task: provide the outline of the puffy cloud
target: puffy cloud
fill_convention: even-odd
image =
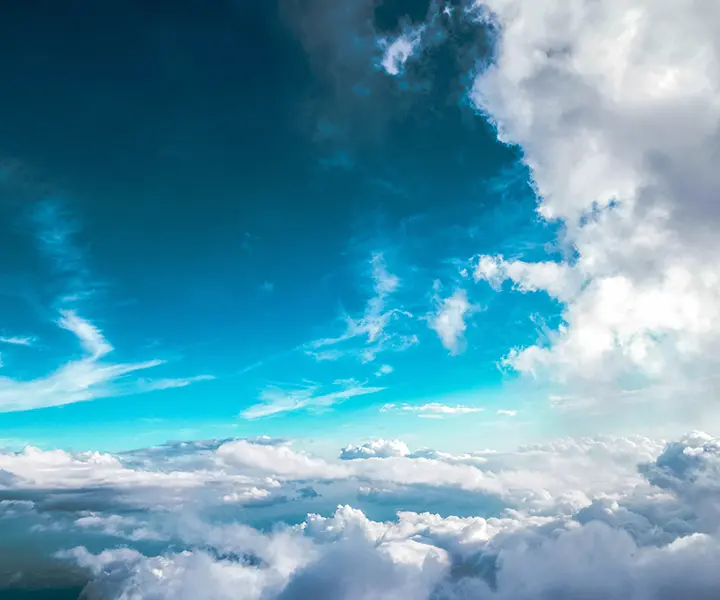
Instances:
[[[375,375],[379,377],[385,375],[387,375],[393,372],[394,370],[392,366],[387,364],[384,364],[380,366],[380,368],[376,371]]]
[[[320,459],[316,459],[295,451],[284,445],[253,444],[244,439],[224,444],[217,449],[217,454],[225,463],[245,469],[279,477],[298,479],[329,479],[347,477],[348,473],[344,467],[333,465]]]
[[[299,525],[278,527],[266,534],[235,523],[213,524],[190,520],[175,532],[180,548],[157,554],[144,554],[130,547],[92,553],[80,545],[58,555],[86,569],[92,580],[85,589],[89,598],[235,598],[240,585],[246,598],[406,598],[452,600],[482,598],[501,600],[592,597],[641,599],[686,597],[713,598],[720,583],[715,565],[720,557],[720,540],[715,533],[678,527],[678,515],[688,518],[698,503],[687,504],[680,487],[664,483],[670,478],[696,482],[714,469],[718,440],[695,433],[677,443],[668,445],[642,468],[660,488],[638,479],[600,495],[577,511],[564,512],[559,502],[554,512],[532,516],[532,503],[509,509],[498,517],[443,517],[436,514],[399,511],[394,520],[378,521],[347,505],[341,505],[329,516],[311,513]],[[521,450],[516,456],[544,468],[536,456],[555,459],[580,454],[595,467],[592,474],[609,469],[608,456],[613,455],[618,466],[633,453],[636,461],[657,446],[640,438],[621,440],[565,440]],[[707,500],[718,494],[703,484],[695,490]],[[512,467],[514,458],[495,455],[497,460]],[[358,461],[368,463],[394,461],[390,458]]]
[[[473,307],[468,300],[465,290],[456,290],[451,296],[440,301],[436,312],[429,319],[429,325],[438,335],[444,347],[454,354],[462,352],[464,344],[464,333],[467,328],[465,318],[473,311]]]
[[[14,477],[4,482],[16,499],[1,506],[16,514],[44,516],[33,536],[51,535],[50,525],[59,525],[68,533],[62,539],[83,541],[60,552],[57,557],[85,569],[90,580],[84,593],[90,598],[235,598],[240,585],[248,598],[407,598],[455,600],[466,598],[510,599],[595,597],[614,598],[712,597],[720,583],[715,565],[720,555],[717,514],[718,439],[696,432],[672,444],[641,438],[562,439],[505,453],[484,451],[459,456],[432,450],[411,452],[399,441],[349,447],[360,456],[344,463],[329,462],[293,450],[287,443],[268,439],[188,442],[115,456],[36,451],[3,455],[2,468]],[[400,507],[410,496],[429,503],[435,490],[446,488],[445,507],[461,493],[476,492],[474,506],[489,493],[501,503],[488,514],[464,517],[399,510],[394,519],[378,520],[344,503],[324,515],[313,511],[294,525],[276,523],[292,513],[292,504],[276,504],[275,527],[265,533],[238,521],[237,514],[217,512],[227,491],[259,489],[287,494],[294,478],[338,497],[329,486],[352,498],[351,482],[367,482],[390,493]],[[145,495],[139,487],[154,477],[165,495],[183,496],[180,482],[188,477],[201,482],[193,491],[214,493],[194,496],[195,502],[158,505],[159,495]],[[113,486],[116,498],[97,511],[84,510],[82,491],[97,485]],[[58,493],[60,482],[73,497],[58,513],[47,497]],[[33,488],[38,502],[17,499],[19,491]],[[412,486],[411,496],[392,495],[405,486]],[[134,497],[134,511],[123,510],[128,496]],[[354,500],[367,502],[371,497],[364,493]],[[115,547],[109,540],[122,540],[125,546]]]
[[[718,5],[700,1],[691,5],[645,0],[568,3],[556,0],[529,3],[518,0],[483,0],[478,3],[483,28],[489,21],[497,35],[493,65],[477,77],[471,96],[478,107],[493,121],[503,142],[520,145],[538,195],[540,216],[564,224],[561,242],[567,257],[560,262],[529,262],[482,256],[475,264],[475,277],[497,285],[509,278],[521,292],[544,291],[563,303],[563,324],[533,346],[513,350],[506,362],[517,370],[569,382],[608,381],[639,375],[650,380],[671,380],[712,370],[720,341],[720,247],[714,234],[720,216],[714,200],[720,181],[714,162],[719,146],[715,132],[720,122],[720,49],[717,41]]]
[[[370,458],[372,457],[385,458],[393,456],[407,456],[410,452],[406,444],[400,440],[390,440],[378,439],[359,445],[349,445],[342,449],[340,457],[343,460],[349,460],[361,458]]]
[[[384,49],[381,64],[382,68],[390,75],[397,76],[402,74],[406,64],[420,48],[422,35],[423,35],[425,28],[421,26],[410,30],[401,34],[393,39],[383,39],[380,46]]]
[[[703,522],[705,527],[712,531],[720,529],[720,440],[700,432],[695,432],[674,443],[669,444],[657,460],[642,467],[644,473],[652,484],[670,491],[684,501]]]

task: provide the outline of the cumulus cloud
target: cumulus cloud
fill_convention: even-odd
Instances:
[[[349,445],[343,448],[340,456],[341,460],[349,460],[374,457],[383,458],[394,456],[407,456],[410,452],[406,444],[400,440],[390,440],[378,439],[359,445]]]
[[[448,349],[452,354],[459,354],[464,348],[464,333],[467,329],[466,318],[472,311],[473,307],[468,300],[465,290],[456,290],[451,296],[442,300],[438,304],[437,311],[429,319],[429,325],[438,335],[444,347]]]
[[[561,246],[567,249],[565,260],[529,262],[484,256],[474,261],[474,276],[498,287],[507,279],[521,292],[543,291],[562,303],[564,324],[548,333],[535,345],[514,349],[505,362],[517,370],[568,382],[612,382],[637,375],[647,380],[671,380],[713,371],[720,341],[720,247],[714,234],[719,216],[715,199],[720,180],[714,163],[719,147],[715,132],[720,122],[720,51],[717,41],[718,6],[712,2],[697,2],[690,5],[645,0],[567,3],[557,0],[527,3],[520,0],[481,0],[482,26],[490,21],[497,34],[494,64],[476,78],[470,97],[495,125],[502,140],[521,147],[538,195],[540,217],[563,224]]]
[[[715,565],[720,557],[717,499],[718,440],[708,435],[695,432],[672,444],[641,438],[563,439],[506,453],[484,451],[467,455],[451,455],[429,450],[408,454],[400,441],[380,441],[349,447],[354,459],[335,464],[292,450],[288,444],[265,439],[183,443],[116,457],[84,457],[85,473],[100,468],[106,481],[121,481],[111,470],[124,469],[180,477],[180,472],[214,474],[215,484],[198,486],[208,492],[230,475],[266,488],[290,485],[289,478],[302,478],[319,487],[357,477],[381,490],[413,480],[427,486],[449,486],[448,498],[459,495],[473,472],[493,482],[502,504],[490,514],[463,517],[399,510],[393,519],[372,519],[366,512],[342,502],[336,508],[261,532],[233,517],[208,520],[214,512],[195,512],[210,505],[183,504],[182,512],[157,510],[155,498],[136,495],[137,505],[147,509],[129,514],[113,502],[93,513],[83,509],[82,502],[65,505],[65,513],[76,516],[61,523],[70,540],[100,534],[122,541],[122,546],[99,547],[97,537],[56,552],[57,559],[84,569],[89,579],[85,592],[89,598],[236,598],[239,585],[247,598],[405,598],[455,600],[474,598],[512,599],[600,597],[637,599],[685,597],[712,598],[720,583]],[[31,472],[63,470],[72,462],[60,453],[34,451],[29,455],[7,455],[2,467],[21,479],[9,483],[17,496]],[[25,503],[21,509],[30,515],[49,500]],[[52,478],[37,482],[43,496],[52,492]],[[69,489],[86,489],[79,479],[64,479]],[[124,494],[135,494],[135,482],[125,488]]]

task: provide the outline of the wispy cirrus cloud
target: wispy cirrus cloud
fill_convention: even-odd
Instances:
[[[715,234],[720,218],[717,200],[720,174],[714,162],[718,152],[717,125],[720,120],[720,76],[716,24],[720,16],[717,3],[680,3],[640,0],[611,0],[598,4],[588,2],[483,0],[478,25],[490,18],[498,34],[493,65],[476,76],[470,98],[496,127],[500,141],[520,147],[538,197],[538,215],[547,222],[562,224],[562,259],[554,252],[531,262],[482,255],[474,266],[474,277],[498,289],[507,279],[518,293],[544,292],[563,308],[560,325],[539,333],[537,343],[514,346],[507,354],[504,363],[520,373],[540,378],[579,394],[621,398],[614,392],[628,381],[648,386],[679,382],[689,386],[700,377],[717,372],[720,343],[720,245]],[[618,50],[608,55],[608,44]]]
[[[150,381],[130,379],[131,374],[163,365],[166,361],[159,359],[126,363],[116,363],[104,360],[114,349],[104,336],[100,329],[74,312],[65,309],[56,323],[59,327],[68,331],[76,337],[84,351],[85,355],[78,359],[68,361],[48,375],[29,380],[22,380],[5,377],[0,377],[0,412],[15,412],[63,405],[100,398],[124,395],[174,387],[179,387],[208,378],[208,376]]]
[[[70,306],[93,295],[97,284],[92,283],[85,250],[77,240],[82,231],[81,221],[73,214],[66,202],[57,196],[37,202],[31,210],[30,221],[38,250],[50,265],[56,276],[61,282],[58,296],[54,301],[61,306]]]
[[[383,391],[385,387],[367,386],[357,381],[351,380],[338,380],[334,382],[331,391],[323,391],[322,386],[312,384],[291,389],[272,386],[263,390],[260,395],[260,403],[253,405],[241,412],[241,416],[247,419],[254,419],[289,412],[327,408],[351,398]]]
[[[196,382],[211,381],[217,378],[213,375],[206,374],[197,376],[173,378],[166,378],[150,380],[138,380],[136,383],[138,391],[145,392],[179,388],[186,387]]]
[[[412,319],[413,315],[401,307],[390,307],[392,295],[400,288],[401,282],[398,276],[388,270],[382,253],[374,253],[370,261],[370,269],[374,293],[367,302],[363,314],[357,317],[344,315],[345,331],[338,336],[318,339],[306,345],[305,352],[317,360],[336,360],[348,355],[356,356],[361,362],[373,362],[379,353],[390,350],[395,351],[402,351],[419,343],[417,336],[407,331],[392,331],[392,324]],[[352,342],[362,341],[361,345]]]
[[[0,343],[4,344],[20,346],[31,346],[36,340],[36,338],[31,336],[0,336]]]

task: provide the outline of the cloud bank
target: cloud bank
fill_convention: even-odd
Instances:
[[[117,455],[35,450],[0,454],[0,505],[5,519],[22,515],[37,544],[57,530],[76,545],[60,547],[46,546],[58,562],[80,568],[88,579],[84,593],[90,598],[236,598],[240,588],[244,598],[316,598],[510,599],[599,597],[638,600],[685,597],[712,598],[720,583],[715,565],[720,555],[718,485],[720,442],[707,434],[693,433],[671,444],[639,437],[563,439],[506,453],[483,451],[457,456],[429,449],[411,452],[403,442],[381,440],[344,448],[341,462],[330,462],[292,449],[287,442],[272,439],[183,442]],[[250,524],[263,510],[287,515],[308,505],[316,508],[300,520],[263,529]],[[465,494],[471,499],[477,514],[457,517],[448,511]],[[414,497],[437,511],[418,512],[402,508]],[[378,520],[367,513],[388,505],[396,516]]]

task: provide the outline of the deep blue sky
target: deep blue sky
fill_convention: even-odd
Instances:
[[[115,350],[97,364],[162,360],[167,363],[113,380],[110,392],[90,392],[91,401],[0,415],[0,430],[11,443],[128,447],[175,438],[236,432],[321,438],[342,427],[358,427],[357,434],[407,432],[446,424],[378,409],[387,403],[489,406],[488,413],[470,418],[490,423],[495,408],[516,408],[519,400],[506,389],[496,363],[509,348],[535,339],[537,326],[527,315],[555,313],[544,297],[495,296],[487,285],[466,280],[459,273],[478,252],[530,257],[554,236],[534,215],[535,199],[516,150],[497,143],[495,132],[466,100],[471,73],[488,61],[489,38],[446,18],[443,37],[399,77],[381,70],[378,39],[427,16],[428,2],[385,2],[372,11],[361,4],[323,1],[249,3],[215,0],[177,2],[28,0],[3,7],[0,22],[0,71],[3,83],[0,115],[2,335],[34,337],[31,345],[5,344],[3,376],[22,383],[43,377],[83,354],[76,338],[57,324],[65,310],[98,329]],[[366,335],[321,348],[337,352],[320,361],[305,352],[313,341],[344,335],[343,315],[360,318],[373,297],[373,263],[400,284],[384,301],[383,310],[407,310],[386,328],[396,346],[368,359]],[[469,317],[463,352],[448,352],[424,317],[437,309],[437,301],[462,288],[477,308]],[[311,398],[339,392],[319,411],[302,408],[250,420],[239,415],[269,390],[280,393],[312,385]],[[352,390],[382,387],[372,393],[354,394]],[[383,364],[393,373],[377,375]]]

